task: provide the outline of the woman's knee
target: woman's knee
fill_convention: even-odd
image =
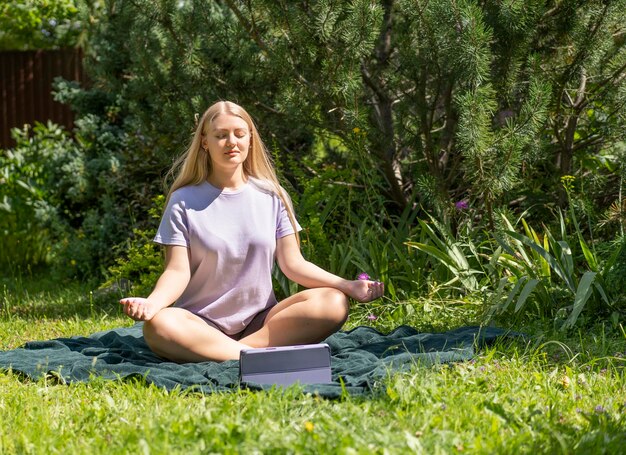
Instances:
[[[171,315],[168,315],[166,310],[161,310],[151,319],[144,322],[143,331],[144,339],[151,348],[161,340],[170,338],[171,332],[177,326],[173,323]]]
[[[175,340],[179,340],[181,335],[181,327],[184,326],[179,319],[182,315],[178,311],[167,308],[160,311],[151,319],[144,322],[143,329],[144,340],[150,349],[156,354],[162,357],[177,361],[171,354],[172,344],[176,344]]]
[[[325,294],[322,303],[325,313],[331,321],[339,325],[343,325],[347,319],[349,314],[349,301],[347,296],[342,292],[336,289],[329,288]]]

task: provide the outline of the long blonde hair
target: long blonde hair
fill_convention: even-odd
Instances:
[[[181,156],[177,158],[166,177],[167,182],[174,176],[173,182],[168,191],[167,200],[168,202],[173,192],[182,187],[190,185],[197,185],[207,180],[213,170],[210,155],[202,149],[202,137],[209,132],[211,124],[219,115],[233,115],[241,118],[247,123],[251,137],[248,155],[243,164],[244,176],[256,179],[262,188],[275,194],[281,199],[286,209],[299,244],[299,236],[293,206],[289,195],[279,183],[271,158],[260,136],[253,120],[244,108],[232,102],[226,101],[219,101],[209,107],[199,119],[190,146]]]

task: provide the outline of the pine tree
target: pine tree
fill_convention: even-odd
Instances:
[[[557,195],[560,175],[573,173],[574,165],[624,139],[625,61],[625,33],[621,11],[626,10],[626,0],[585,1],[495,0],[326,0],[294,2],[262,0],[187,1],[108,0],[103,11],[92,6],[93,27],[91,41],[95,85],[116,96],[127,124],[153,144],[164,161],[182,149],[189,136],[190,119],[216,99],[231,99],[247,106],[257,118],[269,142],[281,152],[307,154],[313,137],[328,135],[339,138],[348,150],[365,149],[357,158],[379,173],[385,196],[400,208],[417,205],[444,211],[456,201],[468,199],[490,219],[494,208],[513,202],[530,205],[527,188],[535,186],[534,195]]]

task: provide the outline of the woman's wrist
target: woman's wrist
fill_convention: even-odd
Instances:
[[[351,295],[351,282],[352,281],[341,278],[336,287],[336,288],[342,292],[347,295]]]
[[[147,298],[155,307],[158,311],[166,307],[171,305],[171,302],[168,302],[164,297],[157,294],[151,293]]]

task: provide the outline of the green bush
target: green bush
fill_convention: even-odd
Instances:
[[[0,5],[0,50],[26,50],[49,49],[63,47],[74,47],[79,43],[83,28],[79,15],[77,1],[71,0],[28,0],[10,1],[4,0]]]
[[[460,292],[470,295],[480,295],[485,303],[486,319],[496,318],[509,321],[513,318],[522,319],[547,319],[564,329],[589,322],[596,318],[608,318],[618,307],[618,292],[611,283],[623,264],[619,261],[624,261],[621,249],[598,253],[587,245],[579,229],[571,235],[567,233],[566,219],[561,215],[555,230],[544,225],[541,233],[536,231],[521,217],[522,233],[518,232],[520,228],[501,213],[498,224],[500,228],[482,235],[476,229],[455,235],[448,227],[432,220],[428,223],[420,221],[423,231],[427,234],[422,242],[410,241],[406,244],[429,255],[431,259],[428,275],[431,283],[437,280],[444,283],[440,289],[451,298]],[[574,218],[573,225],[578,226]]]
[[[608,256],[594,251],[593,234],[600,210],[616,201],[623,229],[619,144],[623,137],[623,80],[619,75],[626,46],[617,31],[622,18],[616,2],[590,9],[582,5],[511,2],[470,2],[430,1],[417,11],[413,2],[349,2],[339,6],[317,1],[312,7],[296,2],[136,1],[85,2],[80,17],[90,33],[85,50],[92,84],[88,89],[66,81],[57,81],[57,99],[72,106],[77,117],[73,140],[63,134],[30,131],[22,139],[22,161],[4,156],[6,187],[4,233],[10,236],[13,262],[50,263],[64,275],[102,279],[111,275],[130,280],[138,293],[148,291],[161,267],[160,253],[151,240],[155,222],[147,213],[173,157],[185,150],[195,115],[218,98],[235,100],[251,111],[272,151],[282,179],[292,195],[303,228],[302,245],[305,257],[347,278],[363,272],[386,282],[389,297],[399,300],[417,296],[490,301],[495,307],[512,298],[502,316],[572,314],[578,287],[593,277],[593,295],[582,294],[583,315],[604,301],[596,282],[612,301],[622,288],[602,280],[621,271],[621,258],[607,268]],[[575,208],[566,222],[570,235],[557,235],[558,221],[545,227],[555,241],[548,246],[523,230],[507,228],[497,214],[508,209],[511,220],[522,211],[530,225],[568,204]],[[573,261],[571,281],[560,279],[548,257]],[[571,174],[578,178],[575,201],[559,187],[559,177]],[[295,288],[277,274],[277,287],[285,295]],[[454,208],[455,200],[470,204],[475,210],[464,212]],[[574,233],[574,216],[585,217],[586,226]],[[601,231],[604,243],[614,239],[613,230]],[[503,246],[527,255],[530,263],[521,260]],[[499,233],[503,245],[496,244],[493,233]]]
[[[3,269],[13,270],[46,264],[50,260],[56,241],[66,230],[62,212],[55,203],[60,192],[75,190],[80,182],[70,181],[75,175],[68,171],[76,161],[78,151],[67,134],[62,128],[50,123],[46,125],[38,123],[32,129],[26,125],[23,130],[15,129],[11,133],[17,145],[12,149],[2,151],[0,158],[0,231],[3,237],[0,265]]]
[[[89,114],[77,119],[73,138],[59,126],[49,123],[12,131],[17,144],[13,149],[3,151],[0,161],[1,184],[0,189],[0,209],[3,213],[0,228],[7,240],[0,262],[15,267],[50,265],[58,277],[101,279],[109,266],[113,264],[117,251],[114,247],[125,242],[134,228],[143,229],[146,225],[147,212],[146,207],[160,185],[159,167],[155,165],[149,150],[135,138],[131,138],[114,122]]]
[[[612,308],[612,302],[608,299],[604,286],[604,277],[615,259],[609,257],[604,268],[599,257],[588,248],[582,237],[570,239],[566,234],[564,218],[560,217],[560,236],[556,237],[546,226],[541,236],[522,219],[525,235],[513,231],[512,227],[496,238],[504,250],[497,253],[497,262],[505,267],[506,275],[502,278],[494,299],[492,311],[496,313],[528,311],[527,303],[534,303],[536,314],[555,320],[564,329],[573,327],[580,317],[586,317],[590,314],[608,316]],[[508,283],[513,285],[504,301],[498,302]],[[575,257],[575,240],[579,240],[582,259]]]
[[[153,226],[143,229],[134,229],[132,235],[126,240],[125,244],[119,245],[116,251],[118,255],[114,264],[108,268],[108,278],[101,287],[105,289],[118,289],[130,295],[141,296],[147,296],[152,290],[163,269],[163,256],[161,247],[153,241],[164,206],[165,196],[159,196],[153,199],[153,205],[148,211]]]

